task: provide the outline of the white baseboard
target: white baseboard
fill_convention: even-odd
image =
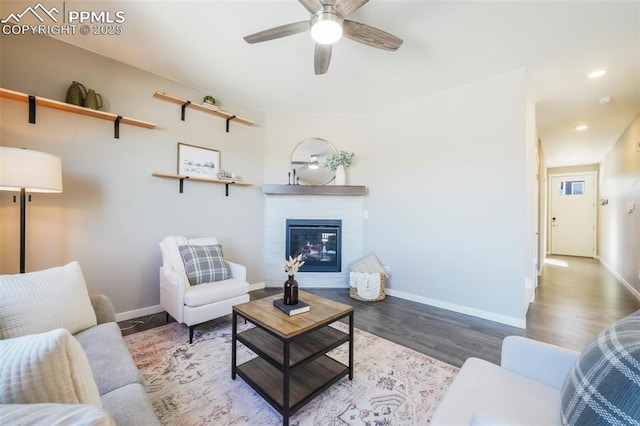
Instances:
[[[516,327],[523,329],[526,329],[526,318],[519,318],[498,314],[491,312],[451,303],[424,297],[411,294],[390,289],[386,289],[386,294],[408,300],[464,314]]]
[[[116,321],[122,321],[149,315],[156,313],[163,312],[164,310],[160,305],[157,305],[138,309],[125,312],[117,313],[116,316]]]
[[[249,285],[249,292],[265,288],[265,282],[257,282],[259,283],[254,283]]]
[[[640,292],[637,290],[619,274],[607,263],[603,259],[598,256],[597,257],[603,266],[619,281],[624,285],[627,289],[636,299],[640,300]]]
[[[507,316],[465,306],[437,300],[390,289],[386,289],[386,294],[396,297],[444,309],[512,326],[524,329],[526,328],[526,318],[519,318]],[[157,305],[116,314],[116,321],[122,321],[149,315],[164,311],[160,305]],[[250,291],[265,288],[267,284],[264,282],[250,284]],[[640,294],[631,288],[630,289],[640,300]],[[344,286],[336,286],[332,288],[348,288],[348,285]],[[312,286],[304,286],[308,288],[315,288]],[[268,287],[275,287],[279,286],[271,285]],[[327,288],[325,286],[317,288]]]

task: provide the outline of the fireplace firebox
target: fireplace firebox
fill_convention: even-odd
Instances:
[[[303,219],[286,219],[286,258],[302,255],[302,259],[306,262],[300,269],[300,272],[341,272],[341,220]]]

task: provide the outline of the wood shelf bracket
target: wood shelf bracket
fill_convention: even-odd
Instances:
[[[226,119],[226,133],[229,133],[229,125],[230,121],[236,118],[236,115],[234,115]]]
[[[28,120],[30,124],[35,124],[36,122],[36,97],[32,95],[28,95],[29,116]]]
[[[114,123],[114,137],[115,139],[119,139],[119,135],[120,123],[123,117],[119,115],[115,118]]]
[[[181,121],[185,121],[186,112],[186,108],[191,104],[191,101],[187,100],[181,106]]]

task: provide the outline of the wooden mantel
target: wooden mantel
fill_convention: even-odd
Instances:
[[[365,186],[343,185],[297,185],[263,184],[263,194],[270,195],[311,195],[334,196],[365,196],[367,191]]]

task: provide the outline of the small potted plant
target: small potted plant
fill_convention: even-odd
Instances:
[[[350,153],[346,151],[341,150],[340,152],[329,156],[323,166],[328,169],[336,172],[335,179],[335,185],[346,185],[346,173],[345,169],[349,167],[352,163],[355,156],[355,153]]]
[[[203,103],[211,105],[215,105],[216,102],[214,97],[210,95],[208,95],[203,98]]]

